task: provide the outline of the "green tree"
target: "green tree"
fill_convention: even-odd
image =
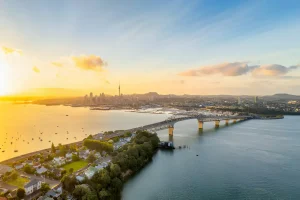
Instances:
[[[34,174],[35,170],[31,165],[27,164],[26,164],[23,169],[24,171],[25,172],[29,174]]]
[[[122,188],[123,184],[121,180],[119,178],[115,177],[112,181],[112,183],[111,183],[115,191],[116,192],[120,192]]]
[[[77,183],[75,176],[69,176],[65,175],[62,179],[62,181],[61,179],[63,189],[64,189],[69,192],[72,192],[75,188],[75,186]]]
[[[40,190],[44,196],[50,189],[51,189],[48,183],[42,183],[41,186]]]
[[[79,156],[77,154],[73,154],[72,156],[72,160],[73,162],[78,161],[80,160]]]
[[[110,195],[111,196],[110,192],[105,189],[102,189],[99,193],[100,198],[103,199],[109,199]]]
[[[96,159],[95,155],[93,153],[89,154],[88,158],[87,159],[87,160],[89,163],[93,163]]]
[[[57,152],[56,151],[54,144],[52,142],[51,148],[51,152],[53,153]]]
[[[115,177],[119,177],[121,173],[121,170],[119,165],[117,164],[111,164],[110,167],[110,177],[114,178]]]
[[[71,175],[74,171],[74,169],[72,168],[71,169],[70,167],[69,172]]]
[[[25,190],[22,188],[18,188],[17,191],[17,196],[19,199],[23,199],[25,196]]]
[[[59,151],[59,155],[61,156],[65,156],[67,152],[67,150],[66,146],[65,146],[61,144],[59,144],[58,147]]]
[[[80,200],[88,199],[89,195],[91,194],[91,190],[85,185],[77,185],[72,193],[73,196],[77,199],[82,199]]]

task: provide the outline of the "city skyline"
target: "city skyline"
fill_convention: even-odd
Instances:
[[[238,1],[233,0],[225,2],[215,1],[167,1],[163,2],[157,1],[145,2],[133,1],[125,3],[100,1],[61,1],[42,2],[38,1],[21,2],[17,1],[1,1],[0,26],[1,31],[0,44],[0,96],[30,91],[34,88],[63,88],[80,94],[92,91],[114,95],[118,95],[118,83],[122,82],[122,94],[128,94],[154,92],[161,94],[178,94],[211,95],[223,94],[240,95],[269,95],[277,93],[287,93],[299,95],[300,77],[299,43],[300,19],[300,9],[298,1]]]

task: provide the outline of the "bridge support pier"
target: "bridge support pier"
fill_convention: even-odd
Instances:
[[[198,120],[198,126],[199,130],[203,130],[203,121]]]
[[[225,124],[227,127],[229,124],[229,119],[226,119]]]
[[[234,118],[233,123],[236,123],[238,121],[235,119]]]
[[[215,128],[218,128],[220,123],[220,120],[216,120],[215,123]]]
[[[170,136],[173,136],[174,125],[169,125],[168,127],[168,131]]]

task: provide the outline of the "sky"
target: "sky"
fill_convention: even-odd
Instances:
[[[112,0],[108,1],[76,0],[68,1],[58,0],[46,1],[34,0],[22,1],[12,0],[8,1],[0,0],[0,95],[14,94],[36,88],[64,88],[83,93],[90,91],[117,94],[119,82],[123,94],[154,92],[165,94],[186,94],[209,95],[213,94],[252,95],[267,95],[277,93],[288,93],[300,95],[300,2],[296,0],[263,0],[255,1],[221,0],[184,1],[180,0],[168,1],[143,1],[139,0],[119,1]]]

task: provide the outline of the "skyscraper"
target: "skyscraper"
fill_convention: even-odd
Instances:
[[[256,96],[254,96],[254,103],[256,104],[258,101],[258,97]]]
[[[119,98],[121,96],[120,87],[120,81],[119,83],[119,89],[118,87],[119,91]]]
[[[238,99],[238,104],[241,104],[241,100],[239,96]]]

